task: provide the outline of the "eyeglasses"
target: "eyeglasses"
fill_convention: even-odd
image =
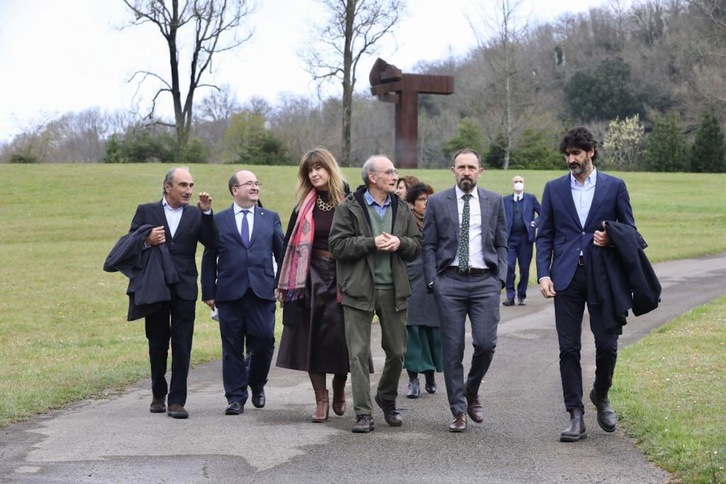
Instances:
[[[375,170],[376,173],[381,173],[385,174],[389,176],[394,175],[398,176],[398,170],[394,169],[386,169],[388,170],[381,171]]]
[[[234,185],[234,187],[240,187],[244,186],[245,187],[250,188],[254,186],[257,187],[261,187],[262,185],[262,183],[258,181],[248,181],[248,182],[241,184]]]

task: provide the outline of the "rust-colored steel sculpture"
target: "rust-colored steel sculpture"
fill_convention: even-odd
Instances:
[[[408,74],[404,74],[397,67],[378,58],[370,72],[369,79],[371,86],[371,93],[376,96],[382,101],[396,104],[395,119],[395,163],[400,168],[417,168],[418,117],[418,93],[447,95],[454,93],[454,76],[448,76]]]

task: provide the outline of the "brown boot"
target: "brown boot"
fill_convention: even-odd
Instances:
[[[316,406],[315,412],[312,417],[312,421],[317,423],[324,422],[328,420],[329,412],[329,400],[328,389],[324,390],[315,390]]]
[[[344,415],[346,408],[345,388],[346,380],[337,378],[333,378],[332,382],[333,390],[333,403],[332,407],[335,414],[340,416]]]

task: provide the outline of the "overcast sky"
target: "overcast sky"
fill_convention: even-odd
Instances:
[[[166,76],[168,69],[164,41],[158,31],[151,28],[120,29],[132,16],[121,0],[0,0],[0,64],[3,74],[0,80],[0,141],[6,141],[29,126],[62,113],[98,107],[104,110],[129,109],[132,105],[137,85],[125,82],[135,70],[148,69]],[[315,88],[297,54],[300,45],[315,37],[315,13],[320,6],[314,0],[256,0],[260,7],[251,19],[254,30],[253,38],[236,51],[217,60],[210,82],[228,84],[241,103],[253,96],[261,96],[274,104],[280,93],[290,93],[314,96]],[[466,18],[480,20],[482,10],[493,8],[494,0],[408,0],[408,9],[395,33],[395,39],[382,44],[378,56],[408,72],[417,62],[439,60],[464,54],[477,43]],[[605,5],[608,0],[521,0],[521,13],[530,13],[530,21],[539,22],[551,20],[563,14],[586,11],[589,7]],[[358,74],[358,90],[366,89],[368,73],[375,59],[375,55],[361,63]]]

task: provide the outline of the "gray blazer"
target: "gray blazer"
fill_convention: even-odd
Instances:
[[[455,187],[431,195],[428,199],[424,217],[423,248],[424,275],[428,286],[433,283],[437,275],[454,262],[459,242],[460,229]],[[477,188],[481,211],[482,238],[484,259],[488,269],[496,275],[504,288],[507,272],[507,226],[503,201],[501,194],[481,188]]]

